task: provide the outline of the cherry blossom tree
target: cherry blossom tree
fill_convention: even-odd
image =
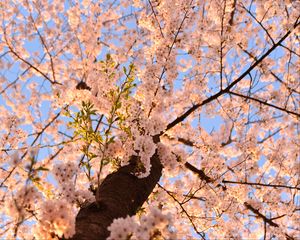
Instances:
[[[0,237],[7,239],[197,239],[294,239],[300,238],[299,219],[300,206],[299,117],[300,90],[299,73],[300,2],[295,0],[112,0],[104,1],[9,0],[0,2],[1,19],[0,42],[0,136]]]

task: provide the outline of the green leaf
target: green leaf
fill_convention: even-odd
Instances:
[[[122,105],[122,103],[121,102],[117,102],[116,107],[116,109],[120,109]]]

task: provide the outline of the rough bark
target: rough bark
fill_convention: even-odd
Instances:
[[[107,228],[115,218],[126,217],[127,215],[131,216],[135,214],[137,210],[141,207],[153,190],[160,178],[162,173],[162,166],[157,154],[154,154],[151,159],[151,163],[152,165],[150,175],[145,178],[139,178],[131,174],[136,167],[137,157],[133,156],[129,165],[122,167],[117,171],[107,176],[98,189],[99,199],[95,202],[80,210],[76,218],[76,233],[72,239],[75,240],[99,240],[106,239],[109,235]]]

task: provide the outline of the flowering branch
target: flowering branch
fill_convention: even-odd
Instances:
[[[213,101],[224,94],[229,92],[234,86],[242,80],[257,66],[267,57],[279,46],[280,46],[283,41],[291,34],[292,30],[299,26],[300,23],[298,18],[294,24],[292,29],[286,32],[286,34],[275,44],[265,53],[260,57],[242,74],[235,80],[224,89],[215,94],[198,104],[196,104],[189,109],[180,116],[178,117],[173,121],[167,125],[166,131],[170,130],[172,128],[183,121],[191,114],[197,110],[201,107]]]

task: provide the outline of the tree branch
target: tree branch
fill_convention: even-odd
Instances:
[[[244,95],[234,92],[230,91],[227,93],[237,96],[250,100],[255,101],[263,105],[264,105],[280,110],[289,114],[296,115],[294,116],[300,117],[300,114],[289,110],[285,108],[280,107],[269,103],[266,101],[261,100],[259,99]]]
[[[294,186],[279,185],[273,184],[253,183],[255,182],[243,182],[235,181],[225,180],[226,179],[222,180],[223,183],[238,184],[242,185],[259,186],[267,187],[280,188],[284,188],[300,190],[300,187]]]
[[[274,227],[278,227],[280,226],[276,223],[272,221],[272,219],[267,218],[267,217],[259,212],[259,210],[258,210],[248,203],[246,202],[245,201],[244,205],[247,209],[251,211],[260,218],[263,219],[264,222],[269,224],[269,225]]]
[[[195,173],[198,175],[200,179],[208,183],[213,182],[213,179],[206,175],[203,170],[197,168],[188,162],[187,161],[184,165],[186,168]]]

